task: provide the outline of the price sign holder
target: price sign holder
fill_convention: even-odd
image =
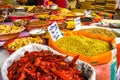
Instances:
[[[75,29],[78,30],[80,29],[80,26],[81,22],[80,17],[78,17],[74,19],[75,25]]]
[[[61,33],[57,24],[57,22],[55,22],[53,23],[49,26],[48,27],[48,33],[49,31],[51,38],[52,36],[53,41],[59,40],[58,39],[63,37],[63,35]]]

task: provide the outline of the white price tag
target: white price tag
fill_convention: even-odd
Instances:
[[[75,25],[75,29],[80,29],[80,25],[81,21],[80,22],[80,17],[78,17],[74,19]]]
[[[55,42],[56,40],[63,37],[56,22],[52,23],[49,27],[48,25],[48,30],[50,34],[50,35]]]

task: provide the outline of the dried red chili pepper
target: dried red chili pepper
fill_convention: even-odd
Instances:
[[[82,73],[81,71],[76,69],[76,67],[75,63],[79,56],[77,56],[70,62],[65,61],[65,60],[67,56],[64,57],[64,56],[53,54],[52,52],[48,51],[43,51],[39,52],[29,52],[31,53],[27,52],[26,51],[25,56],[21,57],[18,61],[14,62],[8,69],[8,76],[9,80],[67,80],[65,79],[70,80],[85,80],[83,76],[82,77]]]

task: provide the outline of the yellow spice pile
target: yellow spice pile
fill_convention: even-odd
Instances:
[[[83,36],[68,36],[61,38],[55,42],[57,46],[63,50],[70,52],[77,53],[87,56],[93,56],[98,55],[107,51],[111,50],[112,48],[109,43],[106,42],[98,39],[94,39]]]

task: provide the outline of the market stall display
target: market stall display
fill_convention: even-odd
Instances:
[[[1,25],[0,26],[0,41],[9,40],[10,39],[17,38],[19,36],[20,32],[24,31],[25,28],[21,26],[22,27],[13,26],[15,25],[9,25],[3,24]]]
[[[5,18],[1,16],[0,17],[0,24],[2,24],[0,28],[0,58],[2,59],[0,62],[1,66],[6,58],[7,58],[2,68],[0,67],[2,72],[2,76],[4,80],[8,80],[8,76],[15,79],[22,78],[24,77],[24,78],[32,80],[38,78],[42,75],[42,78],[45,78],[53,80],[53,78],[58,79],[64,78],[65,80],[69,78],[74,78],[73,76],[77,76],[78,73],[79,75],[88,80],[103,80],[101,79],[108,80],[116,80],[116,63],[119,63],[119,58],[117,62],[116,56],[119,56],[119,50],[117,53],[118,48],[117,43],[120,43],[120,40],[116,40],[120,37],[120,21],[118,20],[108,19],[108,18],[112,18],[112,15],[100,14],[98,14],[91,10],[91,15],[86,17],[85,16],[84,10],[78,9],[80,10],[72,9],[70,10],[66,8],[58,8],[57,5],[53,4],[46,7],[44,6],[30,6],[18,5],[12,6],[15,8],[6,8],[0,9],[0,14],[4,14]],[[48,27],[52,27],[50,32],[58,34],[56,32],[52,31],[53,27],[50,25],[54,22],[57,22],[58,29],[60,29],[60,33],[63,37],[55,41],[55,43],[50,37],[52,36],[49,34]],[[49,64],[54,66],[52,67],[48,65],[43,65],[42,66],[42,62],[45,58],[45,64],[46,64],[49,59],[52,63],[51,59],[54,60],[53,64]],[[23,68],[25,62],[26,62],[25,73],[23,70],[23,72],[19,70],[20,64]],[[68,69],[69,63],[71,66],[71,63],[74,63],[74,65],[69,67],[71,71],[68,71],[70,73],[65,73],[67,72],[63,69]],[[61,57],[60,58],[56,58],[56,52],[58,55],[59,51],[61,56],[62,54],[62,60]],[[79,28],[76,27],[76,22],[79,21]],[[78,56],[79,54],[79,59],[84,61],[86,61],[81,63],[81,61],[79,62],[77,54]],[[74,58],[70,59],[69,60],[69,56],[75,57]],[[49,47],[55,48],[53,49],[57,50],[54,53],[54,50]],[[21,61],[27,59],[29,59],[29,63],[28,61]],[[59,70],[59,67],[62,71],[58,74]],[[15,65],[16,69],[12,69]],[[76,71],[73,69],[77,67]],[[48,76],[47,72],[51,74]],[[3,54],[6,56],[8,57],[5,57],[4,58]],[[68,62],[67,62],[63,60],[68,60]],[[36,44],[31,44],[33,43],[38,43]],[[57,60],[60,62],[55,62]],[[103,19],[103,18],[107,18],[107,19]],[[41,56],[39,55],[37,54],[41,54]],[[37,63],[39,64],[41,65],[37,65]],[[7,56],[11,55],[10,57]],[[42,58],[39,60],[37,59]],[[21,75],[25,75],[25,78],[24,76]],[[80,18],[80,20],[77,19]],[[13,76],[10,75],[13,74]],[[45,45],[40,45],[43,44]],[[49,46],[44,46],[47,45]],[[45,55],[43,54],[46,53]],[[47,60],[46,58],[47,55]],[[20,62],[22,63],[17,63]],[[62,65],[65,64],[64,66]],[[54,72],[55,69],[55,74]],[[95,74],[96,71],[96,76]],[[9,73],[8,75],[6,74]],[[40,76],[38,75],[41,74]]]
[[[36,79],[47,78],[47,80],[51,80],[55,78],[60,79],[66,80],[66,77],[69,80],[74,79],[72,78],[83,80],[79,75],[78,77],[79,72],[81,72],[80,74],[84,75],[88,80],[95,80],[95,72],[93,67],[85,62],[78,60],[76,61],[77,58],[76,57],[74,58],[68,56],[67,58],[66,55],[61,55],[63,54],[59,53],[51,48],[47,46],[43,45],[33,44],[30,45],[26,46],[18,50],[7,59],[4,63],[1,70],[2,70],[2,76],[3,80],[8,80],[8,78],[15,79],[19,79],[24,77],[24,80],[27,77],[28,79],[27,75],[29,75],[29,78],[34,79],[34,78]],[[17,76],[10,76],[13,75],[14,75],[14,72],[12,68],[15,68],[19,70],[15,70],[15,72]],[[18,69],[23,69],[23,73],[25,70],[25,74],[18,74],[21,73],[21,70]],[[21,64],[21,68],[16,66],[15,67],[16,63],[21,63],[17,66],[20,66]],[[26,67],[24,68],[22,68],[22,65],[26,65]],[[41,60],[42,63],[38,63],[40,62],[36,60]],[[40,76],[41,70],[43,75]],[[32,71],[33,73],[32,75],[29,71]],[[26,59],[23,63],[21,62],[25,59]],[[72,66],[74,63],[77,65]],[[69,63],[71,66],[72,67],[69,67]],[[12,74],[10,75],[9,75],[10,72]],[[25,51],[29,51],[28,53]],[[34,63],[30,63],[34,61]],[[51,55],[51,58],[47,58],[50,57]],[[26,76],[25,78],[24,75],[26,75]],[[72,74],[75,73],[77,74]],[[62,75],[65,74],[67,75]],[[44,58],[43,56],[44,54]],[[69,71],[70,69],[70,73]],[[46,77],[45,75],[46,73]],[[30,57],[27,57],[28,56]],[[63,63],[65,64],[62,64]],[[42,65],[39,65],[40,64]],[[50,65],[52,66],[49,66]],[[31,69],[32,68],[34,69]],[[16,72],[17,71],[19,72]],[[8,72],[8,75],[7,73]],[[58,76],[60,77],[57,77]]]

